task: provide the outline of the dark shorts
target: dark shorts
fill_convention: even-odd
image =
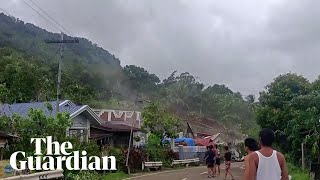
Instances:
[[[216,158],[216,164],[219,165],[221,164],[220,159],[221,158]]]
[[[208,162],[207,167],[210,168],[214,167],[214,164],[213,163],[209,163]]]

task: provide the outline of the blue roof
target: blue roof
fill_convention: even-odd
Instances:
[[[52,111],[49,111],[47,107],[45,102],[20,103],[12,104],[11,105],[7,104],[0,105],[0,115],[11,116],[14,114],[17,114],[23,117],[27,117],[30,109],[32,108],[35,109],[42,109],[46,116],[55,116],[56,114],[56,101],[50,101],[52,102],[47,102],[52,105]],[[65,112],[70,113],[70,115],[77,111],[84,106],[82,105],[80,106],[66,100],[67,101],[60,101],[59,107],[59,111],[61,112]]]

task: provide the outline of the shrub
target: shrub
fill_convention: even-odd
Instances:
[[[67,173],[67,175],[65,177],[66,180],[103,180],[103,177],[98,173],[94,171],[81,171],[77,173],[70,173],[72,172]]]
[[[144,150],[143,149],[135,148],[131,148],[130,151],[128,163],[131,171],[133,173],[140,171],[141,169],[142,162],[145,161],[146,157],[146,154]],[[108,147],[108,155],[110,155],[115,156],[117,165],[117,170],[126,172],[127,170],[126,165],[127,149],[112,147]]]
[[[128,164],[132,173],[138,172],[142,170],[141,169],[142,162],[146,160],[146,154],[144,150],[142,149],[137,148],[133,148],[129,150],[131,151],[130,152],[129,157]],[[127,153],[128,152],[126,149],[123,153],[124,158],[126,161]]]
[[[300,168],[289,162],[288,161],[287,165],[289,173],[292,177],[292,179],[305,180],[310,180],[309,175],[309,173],[308,172],[303,170]]]
[[[111,155],[115,157],[116,159],[117,169],[118,171],[122,171],[125,170],[125,166],[126,156],[124,156],[123,151],[124,153],[124,149],[120,148],[112,147],[108,147],[107,152],[108,150],[108,155]]]
[[[149,146],[146,148],[149,159],[149,161],[161,161],[163,162],[165,167],[170,167],[173,160],[176,159],[177,159],[177,155],[171,149],[164,147],[151,147]]]

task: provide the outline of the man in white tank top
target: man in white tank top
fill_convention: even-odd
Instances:
[[[261,148],[259,151],[255,151],[255,153],[251,153],[248,158],[249,160],[249,173],[245,179],[248,180],[289,180],[287,167],[286,166],[286,162],[283,154],[272,149],[272,144],[275,140],[275,136],[274,132],[270,129],[264,129],[260,132],[259,136],[260,140]]]

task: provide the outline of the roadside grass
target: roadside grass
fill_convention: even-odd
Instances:
[[[305,171],[298,167],[293,165],[292,163],[288,162],[287,165],[289,173],[292,177],[293,180],[310,180],[309,173],[306,171]]]
[[[103,176],[103,179],[106,180],[122,180],[129,177],[129,175],[123,172],[119,171],[120,172],[108,173],[108,174]]]

